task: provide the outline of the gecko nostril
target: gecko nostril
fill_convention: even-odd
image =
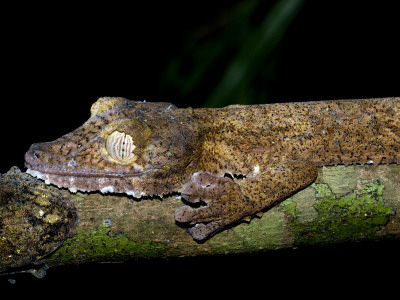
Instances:
[[[31,161],[37,161],[41,159],[42,158],[42,154],[40,150],[31,149],[27,154],[28,158],[30,158]]]
[[[41,144],[39,143],[34,143],[34,145],[33,143],[28,151],[27,150],[26,156],[35,159],[40,159],[41,157],[41,151],[42,153]]]
[[[39,163],[39,161],[43,159],[42,150],[38,149],[39,147],[36,145],[38,144],[33,144],[30,149],[26,152],[25,157],[25,161],[30,164],[35,164]]]
[[[40,158],[41,155],[39,151],[33,151],[33,152],[32,156],[37,159],[41,159]]]

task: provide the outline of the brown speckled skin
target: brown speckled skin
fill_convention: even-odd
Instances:
[[[96,191],[112,186],[114,192],[131,194],[138,197],[142,195],[161,195],[179,191],[189,204],[175,211],[176,222],[187,224],[194,239],[202,240],[231,224],[248,219],[312,183],[317,175],[316,166],[346,164],[359,164],[400,163],[400,98],[357,100],[344,100],[245,106],[230,106],[218,109],[180,109],[168,103],[155,103],[135,102],[119,98],[101,98],[92,106],[92,116],[83,126],[53,142],[33,145],[26,155],[26,164],[29,169],[41,172],[43,179],[58,186],[87,191]],[[138,146],[135,152],[140,158],[131,165],[121,165],[110,160],[104,150],[105,138],[115,130],[130,134]],[[194,209],[195,203],[207,204]]]

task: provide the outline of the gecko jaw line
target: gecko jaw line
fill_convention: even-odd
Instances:
[[[28,164],[26,164],[27,169],[27,173],[34,171],[34,172],[38,172],[43,174],[63,176],[82,177],[133,177],[138,176],[154,171],[159,170],[157,169],[151,169],[131,174],[123,173],[90,172],[74,171],[69,171],[57,169],[44,168],[38,167],[33,167]]]

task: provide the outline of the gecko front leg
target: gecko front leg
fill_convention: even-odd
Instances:
[[[191,204],[200,203],[205,205],[198,208],[193,208],[189,205],[179,208],[175,213],[175,221],[189,225],[188,231],[194,239],[201,241],[230,225],[250,218],[256,214],[282,201],[297,191],[306,187],[316,179],[317,169],[313,163],[302,159],[284,159],[283,161],[266,164],[257,168],[257,170],[242,180],[237,182],[228,177],[219,177],[207,172],[199,172],[194,174],[189,182],[182,187],[182,197]]]

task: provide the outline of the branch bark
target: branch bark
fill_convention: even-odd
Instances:
[[[219,233],[203,243],[195,242],[187,232],[175,223],[173,215],[175,210],[183,204],[178,194],[162,199],[145,199],[139,200],[123,195],[103,195],[99,193],[80,193],[72,194],[65,190],[46,185],[14,167],[0,178],[0,269],[30,264],[46,258],[46,265],[52,266],[72,263],[121,261],[156,257],[160,258],[254,252],[317,245],[348,243],[364,240],[392,239],[400,236],[400,165],[320,167],[318,178],[314,184],[264,213],[263,218],[255,218],[249,223],[243,223]]]

